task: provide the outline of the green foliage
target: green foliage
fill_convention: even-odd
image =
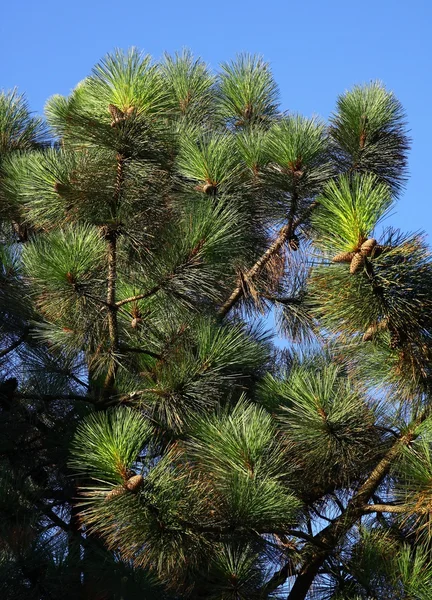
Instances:
[[[243,401],[236,405],[231,413],[200,421],[195,428],[186,450],[192,461],[197,463],[200,469],[211,481],[216,493],[222,497],[222,509],[228,521],[248,527],[276,529],[291,521],[300,504],[281,482],[284,476],[284,454],[280,441],[275,440],[275,430],[270,417],[263,409],[247,406]]]
[[[263,583],[262,571],[264,566],[260,558],[251,547],[245,547],[238,545],[233,547],[225,545],[220,548],[217,548],[215,556],[210,568],[210,573],[208,576],[210,583],[210,589],[209,598],[216,600],[246,600],[259,598],[261,593],[260,588]]]
[[[356,173],[351,177],[344,176],[328,183],[322,193],[318,198],[319,206],[312,219],[312,224],[316,231],[315,236],[315,245],[330,255],[342,252],[349,252],[359,249],[362,243],[372,236],[374,228],[386,215],[391,207],[392,201],[389,189],[385,184],[380,183],[377,177],[373,175],[360,176]]]
[[[376,417],[362,392],[346,374],[340,365],[328,363],[317,357],[293,365],[286,379],[278,380],[268,374],[261,387],[261,395],[265,403],[275,407],[279,405],[278,418],[293,464],[307,474],[317,487],[331,485],[337,481],[353,481],[380,450],[380,438],[374,426]]]
[[[142,449],[152,436],[152,428],[140,413],[128,408],[118,408],[105,412],[98,412],[90,414],[78,427],[72,445],[74,456],[70,464],[73,469],[83,474],[90,474],[95,478],[110,483],[121,483],[127,472],[133,465]]]
[[[70,226],[62,230],[55,230],[46,236],[35,238],[31,243],[27,245],[23,254],[23,265],[26,272],[30,275],[39,292],[38,297],[42,311],[52,318],[61,318],[67,315],[70,310],[74,310],[74,305],[80,301],[85,301],[85,296],[88,290],[100,284],[99,272],[105,261],[105,250],[103,239],[95,228],[89,225],[80,226]]]
[[[430,252],[421,234],[404,234],[390,228],[376,233],[404,185],[408,144],[401,106],[392,93],[377,83],[356,87],[341,96],[329,125],[317,118],[279,112],[278,90],[269,66],[260,57],[244,54],[214,73],[188,51],[164,56],[160,63],[133,49],[108,54],[67,97],[53,96],[46,105],[51,141],[42,120],[32,117],[24,98],[15,92],[0,94],[0,512],[0,586],[2,597],[13,600],[89,597],[111,600],[140,598],[205,600],[228,599],[425,599],[431,596],[430,506],[431,500],[430,406],[432,350],[432,276]],[[273,312],[276,328],[289,342],[284,351],[263,327],[271,327]]]
[[[55,134],[62,137],[67,144],[75,147],[92,146],[111,149],[129,156],[154,160],[158,163],[165,159],[164,145],[168,130],[161,117],[168,107],[167,91],[161,74],[157,66],[151,63],[151,58],[133,48],[126,53],[120,50],[108,55],[94,67],[92,75],[81,81],[68,98],[60,96],[54,96],[47,102],[46,111],[48,122]]]
[[[224,63],[218,80],[219,90],[219,111],[221,116],[236,127],[245,127],[255,124],[268,124],[277,113],[279,92],[268,65],[261,57],[247,54],[237,56],[236,60],[230,63]]]
[[[242,324],[220,326],[208,320],[200,319],[195,321],[190,329],[183,329],[177,340],[175,357],[169,358],[161,364],[157,364],[141,377],[139,390],[132,392],[133,397],[138,399],[140,407],[148,411],[158,422],[175,431],[181,430],[194,413],[201,413],[209,410],[222,401],[226,393],[238,394],[240,389],[250,384],[253,376],[268,360],[267,348],[263,343],[266,339],[264,335],[251,336]]]
[[[214,103],[213,88],[215,80],[208,68],[201,60],[195,59],[190,51],[184,49],[182,53],[177,53],[173,56],[165,54],[162,66],[162,75],[164,82],[168,87],[168,102],[173,113],[178,119],[182,119],[189,123],[202,123],[206,115],[210,115]]]
[[[270,164],[271,183],[285,192],[293,193],[296,199],[309,198],[321,189],[322,185],[332,174],[332,167],[328,160],[328,143],[327,134],[323,123],[316,119],[307,119],[299,115],[293,115],[281,119],[272,125],[267,135],[267,148]]]
[[[424,390],[428,385],[428,349],[430,310],[431,305],[429,296],[431,269],[429,251],[420,235],[404,236],[390,229],[384,232],[383,238],[378,247],[383,250],[365,259],[365,266],[359,273],[351,274],[348,265],[341,263],[330,265],[323,264],[311,270],[308,299],[312,313],[319,321],[327,333],[335,335],[349,347],[345,350],[347,356],[363,357],[359,367],[366,378],[383,384],[396,383],[402,387],[412,385],[410,395],[419,384]]]
[[[0,130],[2,133],[0,140],[0,164],[7,155],[19,151],[23,152],[33,150],[47,142],[46,129],[42,119],[39,117],[33,117],[24,95],[15,90],[0,93]]]
[[[414,598],[424,600],[430,596],[431,586],[431,566],[426,549],[420,546],[415,551],[407,544],[402,544],[389,532],[372,529],[361,528],[358,542],[354,547],[350,559],[349,566],[353,574],[351,581],[351,586],[353,593],[357,592],[359,598],[374,598],[386,600]]]
[[[330,134],[334,142],[334,159],[343,173],[351,172],[372,173],[391,187],[395,194],[403,189],[406,173],[407,151],[409,147],[409,141],[406,134],[403,108],[393,93],[387,91],[380,82],[374,82],[368,85],[358,86],[338,97],[337,111],[331,119]]]
[[[239,178],[239,167],[234,138],[228,134],[220,135],[216,134],[203,136],[205,138],[196,140],[191,136],[186,134],[181,137],[178,159],[178,167],[181,174],[198,184],[198,189],[206,193],[215,192],[219,187],[223,190],[234,186]]]

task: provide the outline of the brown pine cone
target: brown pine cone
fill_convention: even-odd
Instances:
[[[360,250],[362,255],[365,256],[370,256],[374,248],[377,244],[377,243],[376,239],[372,238],[370,238],[367,240],[361,245]]]
[[[121,110],[115,105],[113,104],[109,104],[108,108],[112,118],[111,127],[114,127],[119,123],[125,120],[125,113]]]
[[[216,185],[208,182],[201,187],[202,191],[208,195],[212,195],[216,193],[216,189],[217,189]]]
[[[125,491],[123,487],[122,486],[118,486],[114,488],[109,492],[108,493],[105,498],[105,501],[108,501],[123,494]]]
[[[139,317],[134,317],[131,321],[131,327],[135,329],[138,329],[142,322],[142,319]]]
[[[388,318],[384,318],[380,321],[372,324],[366,331],[363,336],[363,342],[372,340],[376,333],[382,331],[388,327]]]
[[[363,342],[370,341],[372,340],[377,331],[377,324],[373,324],[367,329],[363,336],[362,340]]]
[[[60,182],[56,182],[54,185],[54,188],[55,192],[61,196],[65,196],[69,190],[68,186]]]
[[[344,252],[339,254],[338,254],[332,258],[332,262],[339,263],[343,262],[344,263],[351,263],[352,260],[355,254],[354,252]]]
[[[350,266],[350,272],[351,274],[355,274],[362,270],[364,266],[365,260],[364,256],[360,253],[356,253],[353,257]]]
[[[142,486],[144,481],[144,479],[142,475],[134,475],[126,481],[125,485],[126,489],[134,493],[137,493]]]

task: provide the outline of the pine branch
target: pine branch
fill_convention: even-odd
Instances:
[[[131,347],[125,346],[120,346],[119,349],[120,352],[139,353],[144,354],[159,360],[162,359],[162,355],[142,348]]]
[[[111,351],[114,355],[118,349],[118,332],[117,309],[115,306],[116,298],[117,258],[117,243],[118,231],[114,230],[108,231],[106,237],[108,244],[108,271],[107,294],[108,323]],[[115,188],[113,199],[113,213],[117,215],[118,206],[121,199],[124,176],[125,157],[121,153],[117,153],[117,172]],[[104,383],[104,388],[105,392],[109,391],[113,385],[118,365],[113,357]]]
[[[134,302],[143,299],[147,298],[155,294],[161,289],[162,285],[156,285],[147,292],[142,293],[131,297],[129,297],[120,301],[116,302],[114,306],[118,308],[128,303]]]
[[[375,512],[384,513],[382,512],[395,513],[405,513],[409,512],[407,507],[402,506],[398,505],[388,504],[368,504],[363,507],[363,512],[368,513]]]
[[[285,583],[287,579],[295,573],[294,569],[294,565],[292,559],[289,559],[282,568],[278,571],[276,571],[269,581],[261,588],[262,598],[267,598],[278,588]]]
[[[299,299],[301,298],[293,297],[280,297],[269,294],[262,293],[261,296],[266,299],[272,302],[287,305],[301,305],[302,303],[303,302]]]
[[[293,235],[297,227],[301,225],[305,218],[319,203],[313,202],[303,214],[302,216],[295,220],[294,217],[294,212],[296,209],[296,203],[293,198],[291,213],[289,217],[288,223],[281,228],[276,239],[266,251],[247,272],[243,276],[246,282],[252,280],[260,274],[271,259]],[[235,305],[244,295],[244,285],[240,282],[220,309],[218,313],[221,318],[224,318]]]
[[[367,479],[350,501],[344,513],[337,518],[314,537],[314,544],[326,545],[326,549],[312,550],[308,549],[309,554],[286,600],[304,600],[314,580],[323,564],[337,546],[341,539],[364,513],[365,506],[372,497],[378,487],[389,472],[392,465],[399,455],[403,448],[407,446],[416,436],[416,429],[429,416],[429,411],[425,410],[422,415],[412,422],[405,433],[398,438],[384,457],[380,460]]]
[[[317,544],[316,540],[313,535],[311,535],[299,530],[293,530],[289,529],[284,532],[286,536],[287,535],[290,535],[314,544]]]
[[[288,224],[281,228],[276,239],[266,251],[258,260],[243,276],[244,280],[247,282],[253,279],[260,274],[272,257],[276,254],[289,238],[293,228]],[[219,310],[219,315],[222,319],[244,295],[244,287],[241,281],[234,290],[228,299]]]
[[[55,526],[59,527],[64,531],[71,534],[71,526],[56,515],[54,511],[50,508],[41,503],[38,503],[37,506],[45,516],[49,518],[55,525]],[[81,534],[79,537],[81,538]]]

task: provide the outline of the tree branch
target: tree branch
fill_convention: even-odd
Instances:
[[[281,228],[276,239],[266,251],[248,271],[243,275],[246,282],[259,275],[270,260],[279,250],[289,238],[292,228],[287,224]],[[244,288],[241,281],[233,291],[227,300],[219,310],[219,316],[223,318],[240,299],[244,294]]]
[[[262,597],[266,598],[279,587],[284,584],[288,577],[294,574],[294,567],[293,563],[290,558],[279,571],[276,571],[269,581],[261,588]]]
[[[159,284],[152,288],[147,292],[130,297],[127,298],[122,300],[115,303],[115,305],[117,308],[129,303],[150,297],[156,293],[160,290],[162,286]]]
[[[376,512],[383,513],[387,512],[388,513],[405,513],[410,512],[408,508],[400,505],[386,504],[368,504],[363,507],[363,512],[366,513]]]
[[[370,499],[389,471],[394,461],[399,455],[402,449],[408,445],[416,436],[416,429],[427,417],[430,412],[424,411],[420,417],[413,421],[404,434],[399,437],[385,455],[375,467],[367,479],[349,502],[344,513],[337,518],[314,537],[315,548],[307,548],[306,560],[292,588],[287,600],[304,600],[315,578],[323,564],[337,546],[341,539],[364,513],[364,509]],[[316,542],[326,547],[316,549]]]
[[[138,353],[145,354],[151,357],[155,358],[159,360],[162,359],[162,355],[158,353],[156,353],[152,351],[140,348],[124,346],[120,346],[119,349],[120,352]]]
[[[246,282],[254,278],[260,274],[270,260],[281,248],[285,243],[294,233],[297,227],[303,222],[305,218],[318,204],[316,201],[311,204],[301,217],[295,220],[294,217],[297,202],[293,197],[293,202],[287,224],[280,229],[276,239],[265,252],[247,272],[243,276]],[[244,288],[241,281],[233,291],[228,299],[221,307],[218,312],[220,317],[224,318],[231,309],[240,299],[244,294]]]

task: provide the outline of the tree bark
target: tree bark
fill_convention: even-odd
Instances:
[[[117,363],[114,355],[118,350],[119,339],[118,338],[118,328],[116,298],[117,256],[117,240],[119,233],[116,226],[111,228],[108,224],[106,235],[108,245],[108,265],[107,296],[108,324],[110,343],[110,349],[112,354],[104,385],[105,395],[109,395],[113,387],[117,369]],[[117,172],[115,188],[112,204],[112,211],[114,218],[117,214],[118,208],[122,195],[124,180],[124,166],[125,158],[121,153],[117,153]]]

